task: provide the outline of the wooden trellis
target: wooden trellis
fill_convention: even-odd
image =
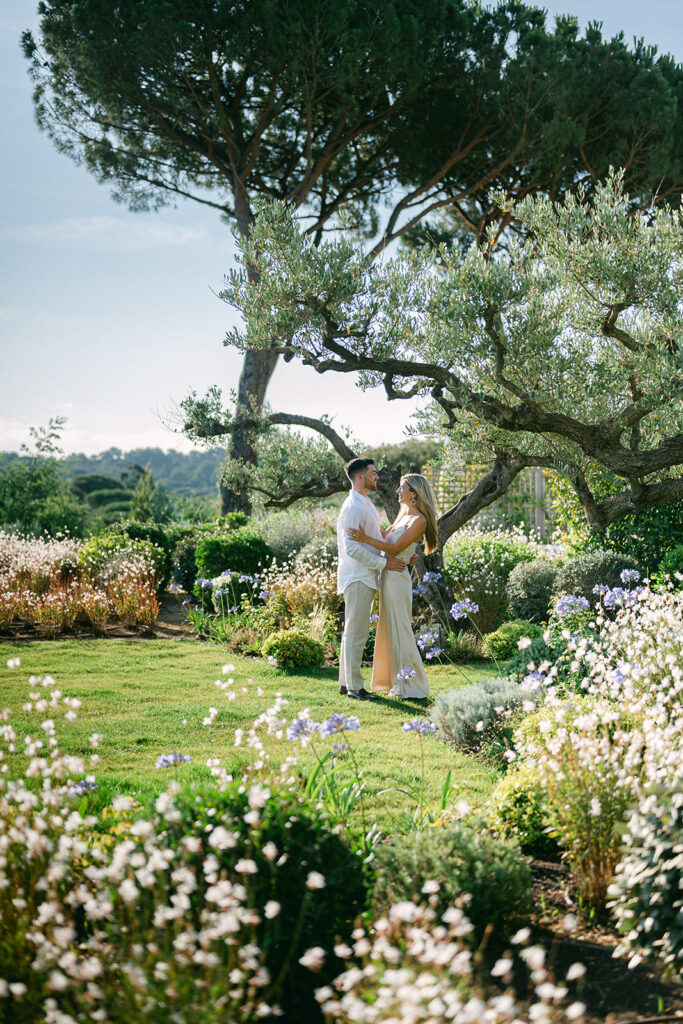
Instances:
[[[546,540],[552,529],[552,514],[550,489],[542,468],[529,468],[520,472],[508,489],[506,494],[476,516],[472,523],[500,524],[513,522],[522,523],[530,530],[534,530],[541,540]],[[434,487],[440,514],[456,503],[463,494],[471,489],[486,471],[486,467],[469,464],[458,467],[438,467],[424,466],[421,471]]]

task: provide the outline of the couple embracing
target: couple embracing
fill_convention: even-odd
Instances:
[[[437,515],[434,493],[428,481],[419,474],[402,476],[398,490],[400,506],[396,521],[385,531],[381,530],[379,513],[367,495],[377,489],[378,473],[371,458],[355,458],[346,465],[345,470],[351,484],[351,490],[341,509],[337,524],[338,556],[338,593],[343,594],[345,603],[345,623],[340,652],[339,692],[355,699],[372,699],[362,684],[361,669],[362,654],[369,635],[371,611],[376,591],[380,592],[379,615],[376,634],[371,690],[392,696],[417,698],[429,696],[429,685],[412,629],[412,582],[409,567],[416,561],[415,548],[422,540],[427,554],[437,549]]]

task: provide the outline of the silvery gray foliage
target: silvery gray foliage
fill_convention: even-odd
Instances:
[[[616,878],[609,891],[613,916],[623,937],[617,952],[627,957],[633,967],[645,956],[658,959],[674,971],[679,981],[683,978],[683,776],[679,774],[670,785],[656,788],[645,795],[630,815],[624,836],[624,856],[616,871]]]
[[[452,456],[478,462],[495,462],[514,475],[526,465],[552,468],[567,476],[580,497],[591,525],[600,530],[626,512],[681,499],[683,477],[670,477],[683,462],[683,327],[680,302],[683,283],[682,212],[663,206],[635,212],[615,172],[590,196],[569,196],[558,206],[543,198],[529,198],[513,208],[528,235],[493,257],[473,246],[466,255],[447,250],[412,252],[375,264],[344,234],[313,247],[284,204],[262,203],[252,236],[243,253],[243,270],[232,273],[223,297],[243,313],[247,327],[232,329],[226,341],[242,349],[268,347],[324,372],[358,373],[361,387],[383,386],[389,399],[431,397]],[[624,491],[597,502],[588,483],[585,470],[598,464],[624,480]],[[504,196],[495,199],[505,209],[510,206]],[[249,269],[258,273],[258,281],[249,280]]]
[[[439,738],[455,747],[468,749],[478,745],[490,726],[500,715],[520,709],[527,697],[518,681],[506,677],[478,682],[437,694],[430,713],[431,719],[436,726]]]

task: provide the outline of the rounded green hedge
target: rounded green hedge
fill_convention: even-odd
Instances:
[[[480,828],[461,823],[454,823],[436,828],[427,828],[398,838],[377,848],[375,859],[376,879],[373,894],[374,901],[382,911],[394,903],[405,900],[424,902],[427,897],[423,888],[427,882],[436,882],[439,887],[432,907],[438,916],[466,893],[470,898],[464,911],[474,927],[475,944],[480,941],[489,925],[493,926],[498,935],[505,934],[531,911],[531,875],[529,864],[516,843],[499,840]]]
[[[278,667],[287,670],[322,667],[325,662],[325,654],[324,645],[302,630],[294,628],[279,631],[270,635],[264,642],[261,648],[262,656],[276,659]]]

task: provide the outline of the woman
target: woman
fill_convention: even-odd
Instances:
[[[429,684],[412,630],[412,580],[409,572],[391,572],[383,570],[380,580],[380,609],[376,635],[371,690],[376,691],[388,691],[389,696],[425,698],[429,693]],[[383,540],[369,537],[361,527],[347,531],[349,537],[400,558],[407,563],[412,556],[418,542],[423,538],[426,554],[437,549],[438,541],[436,501],[431,485],[422,475],[410,474],[402,477],[397,492],[400,504],[399,514],[392,526],[382,532]]]

